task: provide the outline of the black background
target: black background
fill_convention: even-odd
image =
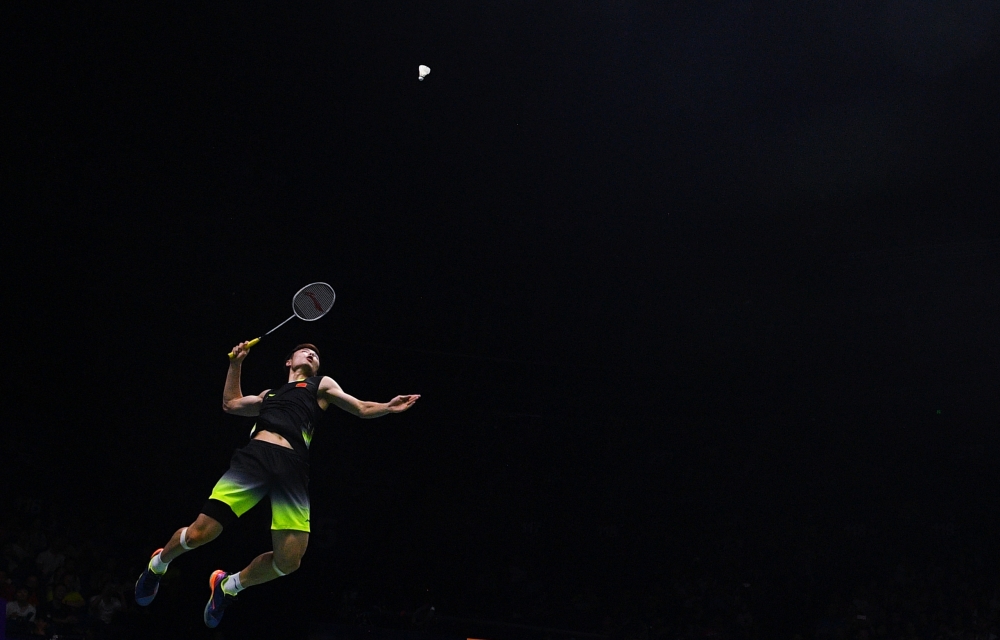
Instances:
[[[152,549],[193,515],[251,425],[219,411],[228,349],[285,319],[293,292],[312,280],[330,281],[339,295],[333,312],[314,324],[292,321],[255,348],[245,367],[244,390],[255,392],[283,381],[282,357],[304,339],[320,345],[324,372],[362,400],[422,393],[411,412],[367,423],[336,411],[317,432],[312,454],[315,533],[301,579],[249,597],[270,600],[317,583],[334,595],[356,581],[458,594],[482,566],[533,553],[553,584],[641,582],[656,575],[731,515],[749,530],[782,520],[869,521],[894,517],[901,505],[918,505],[924,518],[969,518],[994,504],[990,459],[996,456],[998,275],[998,15],[995,2],[686,3],[621,0],[579,4],[525,2],[283,5],[279,3],[6,3],[3,13],[3,141],[4,409],[2,459],[8,493],[65,501],[116,524],[127,514],[136,546]],[[266,546],[266,513],[192,563],[240,565]],[[442,607],[458,616],[475,613],[475,604],[455,596]],[[541,535],[524,542],[524,523],[539,523]],[[418,63],[433,68],[424,83],[415,78]]]

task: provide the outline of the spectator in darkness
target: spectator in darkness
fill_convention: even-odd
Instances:
[[[46,610],[45,617],[48,624],[48,632],[55,634],[64,634],[73,633],[74,629],[79,622],[78,616],[71,608],[66,605],[64,601],[67,595],[66,587],[61,584],[55,586],[53,593],[53,599],[48,605]]]
[[[25,570],[26,561],[28,560],[27,543],[28,538],[26,533],[21,533],[16,539],[9,542],[3,547],[3,560],[7,571],[14,575],[23,575],[23,573],[18,573]]]
[[[43,600],[40,590],[39,580],[36,575],[30,575],[25,581],[23,586],[28,590],[28,603],[37,608]]]
[[[124,608],[123,599],[119,594],[117,585],[109,582],[104,588],[101,594],[91,598],[90,607],[90,615],[94,622],[94,626],[98,637],[106,637],[110,626],[117,613]]]
[[[89,593],[100,593],[107,582],[117,582],[118,572],[118,560],[114,556],[106,559],[100,569],[94,569],[90,574],[86,588]]]
[[[63,584],[66,572],[65,566],[58,568],[48,580],[47,599],[51,598],[52,592],[54,586]]]
[[[27,537],[27,543],[26,550],[32,558],[39,552],[47,547],[47,538],[44,532],[43,524],[41,518],[35,518],[32,522]]]
[[[36,566],[41,574],[46,578],[52,575],[65,562],[66,558],[62,551],[63,546],[60,540],[56,539],[48,548],[39,553],[35,560]]]
[[[67,572],[64,576],[62,582],[66,586],[68,593],[79,593],[82,591],[82,587],[80,579],[75,573]]]
[[[6,618],[8,635],[12,636],[23,635],[29,635],[33,627],[36,614],[36,608],[28,603],[28,590],[23,587],[17,589],[16,596],[16,600],[7,604],[6,609]]]
[[[74,617],[79,620],[83,620],[86,614],[86,602],[80,593],[75,591],[68,591],[65,597],[63,598],[63,602]]]
[[[8,576],[5,570],[0,569],[0,599],[8,601],[12,601],[15,597],[16,590],[15,589],[12,581]]]

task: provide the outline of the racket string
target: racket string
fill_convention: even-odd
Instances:
[[[309,321],[322,317],[333,305],[335,298],[335,294],[332,288],[323,283],[315,283],[304,288],[298,292],[293,300],[293,312],[301,319]]]

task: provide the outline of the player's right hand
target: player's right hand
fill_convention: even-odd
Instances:
[[[244,341],[235,346],[232,351],[231,363],[237,364],[242,362],[245,359],[249,352],[248,341]]]

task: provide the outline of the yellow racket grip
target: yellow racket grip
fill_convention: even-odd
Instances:
[[[254,339],[253,339],[247,343],[246,348],[248,350],[260,342],[261,338],[259,337]],[[228,355],[229,359],[232,359],[236,356],[232,350]]]

